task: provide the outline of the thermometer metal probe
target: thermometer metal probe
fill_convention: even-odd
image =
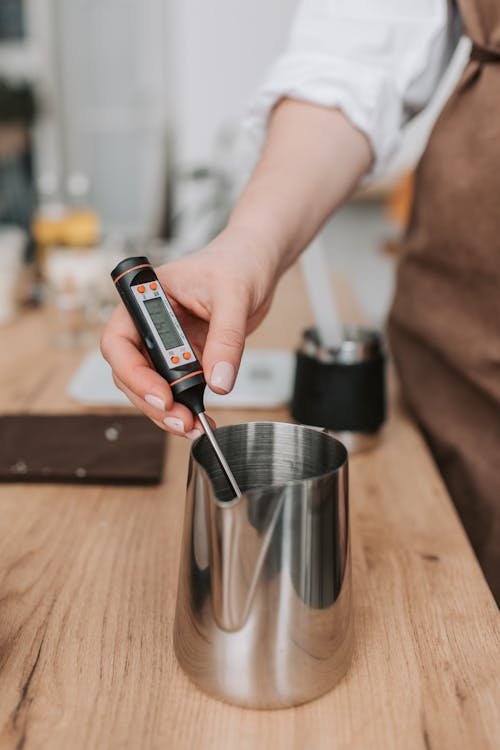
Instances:
[[[238,498],[242,493],[216,439],[206,416],[203,399],[206,383],[202,368],[147,257],[137,256],[122,260],[111,272],[112,279],[145,345],[156,370],[169,384],[176,401],[188,407],[193,414],[198,417],[223,471],[234,493]]]

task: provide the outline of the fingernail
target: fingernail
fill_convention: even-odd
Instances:
[[[222,361],[215,364],[212,371],[210,382],[211,386],[227,392],[231,390],[233,386],[235,375],[235,369],[231,363],[224,361]]]
[[[144,399],[147,403],[153,407],[165,411],[166,407],[164,400],[157,396],[150,394],[146,394]]]
[[[168,417],[163,420],[165,425],[171,429],[177,432],[184,434],[185,430],[184,423],[180,419],[173,417]]]
[[[194,441],[198,438],[203,434],[201,430],[197,428],[194,429],[186,433],[186,437],[187,437]]]

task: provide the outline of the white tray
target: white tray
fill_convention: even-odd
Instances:
[[[224,396],[215,394],[207,388],[205,394],[205,405],[209,408],[275,408],[290,402],[293,384],[294,358],[288,350],[264,349],[248,349],[244,353],[236,384],[232,392]],[[70,396],[80,403],[97,406],[125,406],[130,404],[127,398],[114,384],[109,366],[98,350],[87,355],[69,383],[67,391]]]

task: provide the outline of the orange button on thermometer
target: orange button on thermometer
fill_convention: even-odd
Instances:
[[[179,357],[177,356],[173,356],[172,358],[171,356],[171,361],[173,364],[177,364],[179,361]]]
[[[142,294],[146,291],[146,289],[144,285],[141,285],[137,287],[137,291]]]
[[[191,354],[190,352],[186,352],[183,354],[183,358],[186,360],[189,360],[191,358]]]
[[[158,286],[156,282],[152,282],[149,286],[150,290],[154,291],[156,290]]]

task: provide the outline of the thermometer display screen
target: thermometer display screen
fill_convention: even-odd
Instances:
[[[184,343],[181,338],[171,319],[163,302],[159,297],[154,299],[145,300],[144,304],[153,324],[157,331],[160,338],[166,349],[173,349],[180,346]]]

